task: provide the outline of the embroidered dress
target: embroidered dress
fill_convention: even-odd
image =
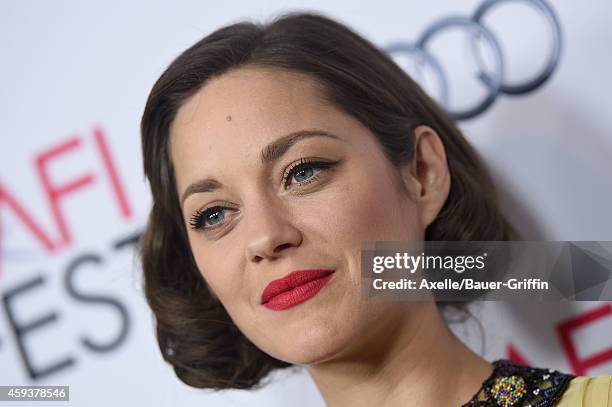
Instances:
[[[551,407],[559,400],[566,389],[571,379],[575,378],[575,375],[560,372],[556,370],[521,365],[506,359],[499,359],[492,362],[494,369],[490,376],[484,381],[481,387],[468,403],[464,404],[463,407]]]

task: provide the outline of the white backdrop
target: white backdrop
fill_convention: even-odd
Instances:
[[[0,297],[0,385],[70,385],[71,405],[104,406],[110,405],[311,406],[324,405],[316,388],[306,373],[276,377],[273,384],[257,392],[236,391],[214,394],[184,386],[160,357],[154,337],[152,316],[145,304],[131,238],[143,228],[151,201],[142,175],[138,124],[150,88],[175,55],[220,26],[244,19],[265,20],[284,10],[317,10],[341,20],[383,48],[398,42],[412,43],[433,23],[449,15],[470,16],[483,1],[431,0],[357,4],[351,1],[194,2],[97,2],[3,1],[0,5],[0,124]],[[475,117],[459,125],[487,162],[503,195],[503,207],[529,240],[612,240],[612,103],[610,99],[612,59],[611,1],[550,1],[562,28],[563,52],[552,76],[543,86],[521,96],[500,95],[492,106]],[[475,350],[491,360],[504,356],[581,375],[612,374],[612,302],[599,302],[529,305],[492,302],[473,306],[486,334],[482,343],[476,321],[452,328]],[[552,43],[547,22],[521,1],[507,1],[484,19],[503,47],[506,81],[515,82],[531,78],[544,64]],[[449,83],[449,107],[465,108],[484,94],[473,77],[473,56],[462,41],[461,30],[450,31],[433,42],[431,50],[444,67]],[[421,81],[434,95],[437,86],[425,69]],[[409,71],[411,61],[395,57]]]

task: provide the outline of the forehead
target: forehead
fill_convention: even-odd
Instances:
[[[231,170],[227,160],[238,157],[256,164],[261,147],[281,136],[301,129],[321,128],[331,132],[341,132],[343,119],[341,113],[322,98],[320,89],[312,78],[303,74],[278,70],[255,68],[240,68],[224,74],[209,81],[179,109],[170,129],[170,148],[179,191],[186,184],[202,176],[220,176],[221,172]]]
[[[171,133],[181,137],[184,133],[195,132],[203,133],[207,131],[229,131],[239,127],[246,127],[254,123],[271,125],[271,121],[281,126],[286,122],[310,114],[317,108],[321,109],[325,103],[320,96],[313,79],[306,75],[287,71],[251,67],[232,70],[220,76],[211,79],[193,96],[181,106],[172,124]]]

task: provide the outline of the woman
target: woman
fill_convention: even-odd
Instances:
[[[141,250],[147,299],[155,315],[160,351],[182,381],[194,387],[217,389],[247,389],[259,386],[271,371],[297,365],[307,368],[328,406],[384,405],[388,406],[533,405],[571,405],[571,397],[582,396],[590,380],[544,369],[521,367],[502,360],[489,363],[458,340],[445,325],[443,310],[458,306],[453,303],[370,301],[360,295],[360,248],[363,240],[509,240],[517,236],[497,206],[494,188],[478,156],[444,112],[384,53],[340,23],[317,14],[293,12],[263,26],[242,22],[215,31],[182,53],[163,73],[149,95],[141,125],[145,173],[154,199]],[[600,377],[597,385],[610,387],[610,377]]]

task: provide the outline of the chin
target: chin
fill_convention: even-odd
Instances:
[[[348,329],[340,329],[334,330],[327,326],[322,326],[315,328],[309,328],[304,330],[301,335],[287,335],[285,343],[280,347],[282,351],[277,352],[276,358],[293,364],[312,365],[329,360],[340,354],[342,350],[346,348],[351,341],[351,335]]]

